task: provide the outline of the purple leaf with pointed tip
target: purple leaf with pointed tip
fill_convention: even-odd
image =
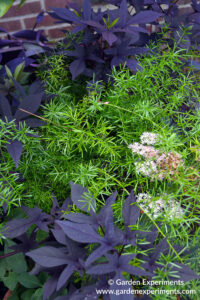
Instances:
[[[67,266],[63,271],[58,279],[57,286],[56,290],[58,291],[60,289],[65,285],[67,281],[76,269],[74,265],[72,264],[71,264]]]
[[[46,231],[47,233],[49,230],[48,225],[53,221],[52,217],[45,213],[41,211],[38,207],[30,208],[24,206],[20,206],[29,217],[29,221],[33,223],[31,224],[34,224],[42,230]]]
[[[54,218],[59,219],[60,219],[61,215],[62,217],[61,208],[59,206],[58,202],[55,196],[53,195],[52,194],[53,203],[53,207],[51,209],[51,214]]]
[[[146,24],[151,23],[158,19],[158,18],[163,15],[160,13],[149,10],[145,11],[142,11],[133,16],[127,23],[127,25],[134,24]]]
[[[37,248],[39,244],[36,241],[36,236],[37,232],[35,231],[33,231],[30,236],[29,238],[26,232],[22,235],[16,238],[16,239],[20,241],[21,242],[13,246],[9,247],[10,248],[17,251],[25,253],[32,249]]]
[[[52,10],[56,15],[58,17],[62,20],[66,22],[71,22],[80,23],[80,20],[75,13],[67,8],[55,8],[51,7]]]
[[[119,66],[121,62],[122,63],[123,62],[123,58],[118,56],[114,56],[112,59],[111,64],[112,68],[115,66]]]
[[[0,42],[0,48],[6,46],[10,45],[15,43],[15,41],[3,39],[1,39]]]
[[[20,105],[19,106],[17,111],[14,116],[18,121],[27,117],[29,114],[19,109],[22,109],[32,113],[34,113],[37,111],[40,106],[43,95],[43,92],[33,95],[29,95],[24,97]]]
[[[107,239],[111,241],[115,235],[115,228],[113,220],[113,211],[111,206],[107,208],[104,218],[105,220],[104,227],[105,225],[106,234],[107,235],[105,235]]]
[[[67,236],[73,240],[82,243],[100,243],[104,241],[104,240],[90,225],[86,224],[80,224],[74,223],[67,221],[56,221],[56,225],[57,223],[62,229]]]
[[[12,114],[10,105],[7,98],[2,95],[0,95],[0,110],[2,117],[5,117],[9,120],[7,121],[11,121],[12,117]]]
[[[159,258],[162,252],[163,253],[167,248],[168,250],[169,246],[167,242],[167,238],[166,238],[162,240],[156,247],[153,253],[150,257],[149,262],[150,264],[154,264]]]
[[[85,20],[90,20],[91,18],[92,11],[91,10],[91,4],[90,0],[83,0],[83,16]]]
[[[73,28],[72,33],[77,33],[83,30],[84,28],[85,30],[86,25],[84,24],[80,24],[82,25],[76,26],[77,27]]]
[[[43,83],[37,80],[35,81],[30,85],[29,89],[29,93],[30,95],[35,94],[41,93],[43,91],[44,93],[44,90]]]
[[[71,63],[69,68],[72,75],[72,78],[73,80],[84,71],[86,66],[85,67],[85,63],[83,59],[79,59],[75,60]]]
[[[90,274],[101,275],[113,272],[116,269],[114,265],[109,263],[100,263],[102,264],[98,264],[89,268],[86,272],[86,273]]]
[[[37,31],[29,30],[24,30],[17,32],[13,34],[14,37],[23,38],[29,40],[36,40],[37,35]],[[41,40],[44,40],[44,37],[41,37]]]
[[[110,46],[112,46],[114,42],[116,42],[118,38],[117,37],[117,36],[110,31],[104,31],[102,34],[103,39],[107,41]]]
[[[127,197],[124,203],[123,210],[123,218],[125,226],[134,225],[137,223],[140,213],[140,208],[135,205],[132,204],[135,202],[136,202],[135,197],[133,191],[131,191],[130,195]]]
[[[109,210],[110,206],[111,205],[115,202],[117,194],[117,192],[115,192],[106,200],[105,204],[101,209],[100,213],[98,214],[94,214],[93,211],[91,211],[92,215],[90,216],[84,214],[78,213],[71,213],[63,215],[62,217],[69,220],[73,222],[85,224],[89,224],[93,225],[95,229],[98,229],[99,226],[105,226],[105,217],[107,214],[108,213],[107,210]]]
[[[118,26],[120,26],[124,27],[126,25],[127,21],[128,11],[127,2],[126,0],[122,0],[121,4],[120,5],[120,17],[119,21]]]
[[[95,201],[93,197],[92,197],[87,189],[78,184],[76,184],[71,181],[70,183],[71,189],[71,198],[74,204],[80,209],[86,212],[93,212],[95,208]],[[91,205],[90,209],[88,209],[88,205],[86,205],[86,200],[88,195],[89,196]]]
[[[103,207],[101,208],[100,215],[104,216],[105,212],[105,210],[113,204],[114,204],[117,196],[117,191],[116,191],[110,196],[109,197],[106,201]]]
[[[131,59],[127,59],[126,62],[127,65],[131,70],[137,72],[135,71],[140,71],[142,69],[137,60]]]
[[[120,273],[124,271],[134,275],[141,276],[153,275],[151,273],[143,270],[139,268],[131,266],[129,263],[131,260],[135,258],[136,254],[119,256],[115,253],[113,254],[106,254],[106,256],[109,261],[107,264],[101,264],[103,270],[105,267],[106,272],[116,272],[120,274]],[[87,270],[87,273],[90,274],[103,274],[98,265],[97,266],[93,266]]]
[[[15,219],[6,223],[4,227],[2,228],[1,232],[6,238],[10,238],[10,239],[19,237],[20,236],[24,234],[29,228],[32,224],[32,223],[30,220],[26,219]]]
[[[82,213],[68,213],[70,214],[63,215],[63,218],[70,220],[70,221],[82,224],[92,224],[93,222],[92,218],[89,216],[85,215]]]
[[[90,26],[97,28],[103,31],[105,30],[105,26],[102,25],[98,22],[91,20],[89,21],[84,21],[83,23]]]
[[[43,247],[42,247],[26,253],[26,255],[30,257],[37,263],[42,266],[50,268],[50,267],[54,267],[64,265],[68,263],[69,261],[67,258],[67,256],[61,249],[49,246],[45,246]]]
[[[46,300],[47,299],[55,292],[57,284],[57,280],[58,280],[56,275],[52,276],[50,279],[45,282],[43,289],[43,300]]]
[[[35,207],[36,208],[29,208],[22,206],[21,205],[22,210],[28,215],[28,219],[18,219],[7,222],[3,228],[3,235],[7,237],[8,238],[14,238],[20,236],[26,232],[29,227],[35,224],[37,226],[42,230],[49,232],[47,224],[48,225],[52,222],[52,218],[48,215],[47,214],[42,212],[39,208]]]
[[[8,143],[6,147],[8,152],[12,158],[16,166],[17,169],[19,162],[19,161],[22,154],[22,148],[23,150],[22,143],[17,140],[13,140],[15,141],[11,141],[9,144]]]
[[[34,30],[35,28],[35,27],[43,21],[44,17],[45,11],[42,11],[37,15],[35,24],[33,28]]]
[[[53,229],[51,230],[56,240],[60,243],[66,245],[66,237],[64,233],[61,229]]]

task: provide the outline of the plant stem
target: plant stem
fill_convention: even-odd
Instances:
[[[122,255],[125,245],[123,245],[118,255],[120,257]]]
[[[15,250],[15,251],[8,253],[4,255],[0,256],[0,259],[6,258],[10,256],[12,256],[20,252],[20,251]]]

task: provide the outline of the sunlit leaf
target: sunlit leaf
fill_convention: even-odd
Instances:
[[[0,17],[1,17],[6,14],[6,13],[10,8],[15,0],[0,0]]]

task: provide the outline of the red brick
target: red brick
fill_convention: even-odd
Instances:
[[[55,28],[56,29],[49,29],[48,32],[48,38],[50,39],[54,39],[63,38],[65,34],[61,31],[59,29]],[[71,30],[71,27],[67,27],[65,28],[62,29]]]
[[[19,20],[11,21],[12,22],[5,21],[4,22],[2,18],[2,22],[0,19],[0,27],[1,27],[8,31],[8,32],[13,31],[18,31],[22,29],[21,26],[21,24]]]
[[[38,24],[37,28],[41,28],[40,27],[42,28],[46,26],[49,26],[54,25],[54,24],[56,20],[51,17],[48,15],[46,15],[43,20],[40,24]],[[27,29],[33,28],[34,24],[35,24],[36,18],[26,18],[25,20],[24,18],[25,25]]]
[[[53,39],[62,38],[64,37],[64,33],[60,31],[61,30],[54,28],[56,29],[50,29],[48,30],[48,34],[47,35],[49,39]]]
[[[16,6],[12,6],[9,11],[5,14],[4,18],[19,16],[21,16],[35,13],[38,14],[41,10],[41,6],[39,1],[37,1],[32,3],[28,3],[24,4],[21,8],[19,8]]]
[[[48,11],[50,8],[51,7],[55,7],[59,8],[59,7],[63,8],[66,7],[67,4],[71,2],[74,3],[80,4],[81,6],[82,0],[70,0],[72,1],[68,0],[45,0],[45,6]]]
[[[50,8],[51,7],[62,7],[62,8],[66,6],[68,1],[64,0],[65,1],[61,0],[45,0],[45,6],[48,11]]]

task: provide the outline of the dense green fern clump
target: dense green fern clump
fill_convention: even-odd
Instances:
[[[47,120],[46,125],[41,128],[39,133],[40,137],[36,140],[26,144],[26,149],[18,170],[24,175],[26,190],[34,196],[30,198],[30,205],[40,204],[43,208],[50,207],[52,191],[60,200],[67,197],[69,189],[69,181],[72,180],[89,188],[96,195],[108,195],[111,191],[119,189],[126,194],[130,187],[134,187],[136,193],[148,192],[154,196],[159,192],[163,193],[172,192],[183,199],[191,196],[195,202],[197,198],[198,185],[195,181],[188,184],[187,177],[198,177],[196,167],[198,163],[190,145],[198,145],[198,137],[199,119],[198,102],[199,85],[195,75],[191,72],[183,73],[183,64],[188,55],[181,51],[168,49],[166,53],[150,55],[140,60],[141,68],[136,74],[132,74],[125,68],[113,73],[112,85],[104,87],[99,82],[95,83],[91,92],[78,101],[74,99],[74,94],[69,91],[70,85],[64,87],[64,82],[69,75],[60,71],[56,72],[57,64],[63,68],[61,57],[53,57],[53,66],[48,73],[40,71],[42,78],[46,78],[48,92],[58,95],[51,102],[43,107],[43,117]],[[185,166],[176,174],[176,178],[168,178],[163,181],[155,180],[136,172],[135,164],[141,157],[134,155],[128,146],[135,142],[140,142],[140,137],[144,132],[152,132],[159,135],[159,141],[155,147],[166,153],[175,151],[181,155]]]

